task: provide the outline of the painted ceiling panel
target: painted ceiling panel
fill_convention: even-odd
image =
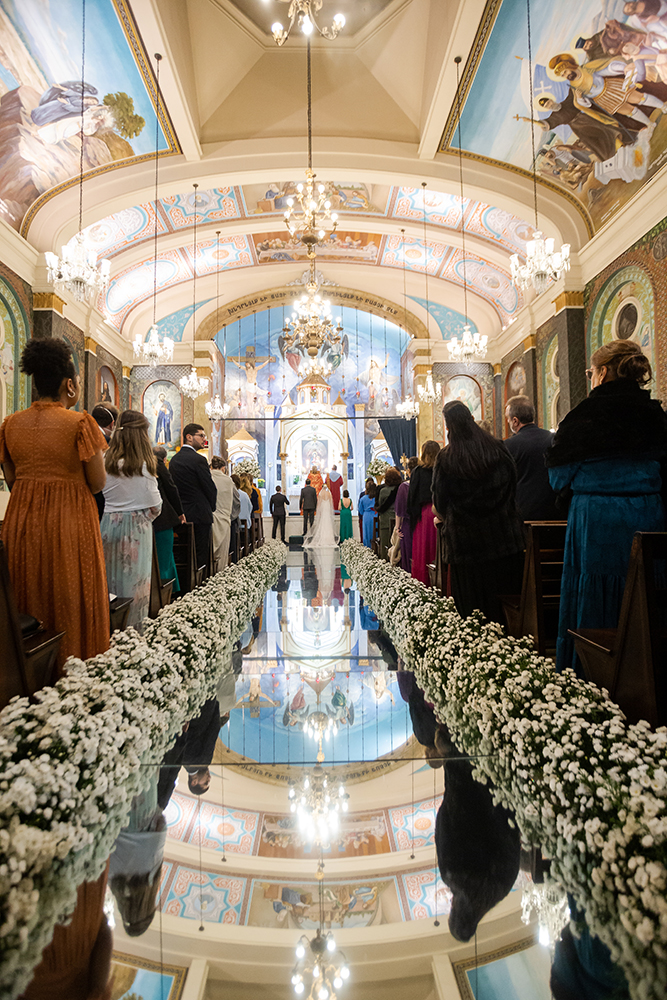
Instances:
[[[531,6],[531,30],[533,73],[535,163],[538,174],[575,195],[599,227],[621,208],[663,165],[667,148],[667,117],[661,113],[667,106],[667,84],[662,64],[667,35],[667,14],[659,4],[655,14],[625,13],[623,0],[582,0],[576,4],[563,0]],[[471,82],[462,112],[461,141],[463,149],[531,171],[533,158],[530,117],[531,84],[528,51],[526,0],[503,0],[478,63],[466,66],[466,76]],[[454,114],[445,127],[442,148],[459,145]]]

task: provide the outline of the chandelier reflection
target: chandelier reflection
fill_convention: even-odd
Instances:
[[[564,928],[570,920],[570,913],[566,893],[557,885],[552,882],[545,882],[540,884],[532,883],[524,889],[521,902],[522,908],[522,920],[523,924],[529,924],[534,910],[538,925],[538,939],[540,944],[549,948],[553,952]]]
[[[461,341],[455,336],[451,338],[447,345],[451,360],[461,362],[468,364],[474,361],[483,359],[486,355],[488,338],[486,335],[482,336],[477,332],[472,334],[470,326],[466,323],[463,329]]]
[[[342,783],[337,784],[319,763],[314,768],[311,774],[298,779],[290,779],[288,795],[290,802],[290,811],[296,814],[300,832],[307,841],[323,848],[328,848],[340,830],[340,814],[348,811],[348,802],[349,796]]]
[[[292,316],[286,319],[283,331],[284,343],[290,347],[297,344],[303,348],[311,359],[316,359],[320,349],[325,340],[332,345],[340,344],[343,331],[340,317],[337,318],[335,328],[331,312],[331,304],[319,294],[319,287],[315,271],[314,260],[311,260],[310,273],[305,292],[297,301]]]
[[[339,990],[343,987],[350,975],[344,953],[338,950],[333,934],[329,931],[323,937],[320,925],[314,938],[309,940],[306,934],[302,936],[296,948],[296,961],[291,980],[296,995],[304,996],[304,1000],[337,1000]]]
[[[314,14],[322,9],[323,0],[280,0],[290,4],[288,14],[290,21],[288,27],[284,28],[281,22],[275,21],[271,27],[272,36],[278,45],[283,46],[296,22],[297,28],[305,35],[310,37],[315,29],[324,37],[330,40],[334,40],[347,21],[342,13],[338,13],[334,16],[331,26],[320,27]]]

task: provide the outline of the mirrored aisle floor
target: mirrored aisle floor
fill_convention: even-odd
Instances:
[[[173,767],[160,769],[160,793],[167,827],[158,897],[159,914],[141,942],[147,954],[164,962],[164,947],[178,952],[193,930],[209,931],[196,939],[218,953],[228,927],[290,931],[282,938],[289,962],[301,934],[353,931],[383,926],[387,934],[404,938],[408,957],[414,949],[414,937],[437,935],[429,955],[442,948],[453,896],[440,877],[434,832],[450,761],[438,770],[430,767],[415,737],[400,663],[392,643],[342,566],[336,552],[291,551],[275,585],[266,595],[234,649],[226,652],[226,667],[216,697],[180,739],[192,745]],[[531,984],[524,1000],[549,1000],[549,951],[531,944],[531,931],[520,923],[521,896],[531,877],[519,871],[497,912],[512,924],[521,948],[510,949],[515,974]],[[328,794],[341,805],[331,834],[313,840],[294,806],[301,796],[306,779],[312,784],[319,763],[329,777]],[[135,954],[132,940],[123,934],[116,904],[117,950]],[[210,787],[196,795],[197,773],[209,765]],[[357,960],[356,976],[368,985],[375,975]],[[469,984],[470,996],[493,1000],[494,992],[477,992],[477,978]],[[274,973],[291,995],[288,970],[281,967]],[[297,781],[301,790],[290,800],[290,786]],[[356,1000],[355,990],[340,993]],[[228,977],[222,965],[215,975]]]

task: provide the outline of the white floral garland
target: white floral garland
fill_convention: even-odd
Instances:
[[[285,561],[286,547],[278,541],[267,541],[260,549],[163,610],[157,619],[147,623],[143,638],[133,628],[113,635],[110,651],[87,660],[68,659],[68,675],[55,686],[38,693],[36,705],[16,698],[0,713],[0,997],[13,1000],[25,990],[57,923],[61,923],[75,907],[78,884],[99,877],[148,769],[141,764],[161,760],[175,736],[216,689],[225,648],[239,636]]]
[[[557,674],[551,661],[537,655],[530,639],[508,639],[498,625],[485,623],[480,612],[461,620],[451,600],[441,598],[398,568],[381,561],[356,541],[346,540],[341,547],[341,559],[367,604],[373,608],[459,748],[472,757],[476,778],[494,783],[496,800],[513,811],[525,843],[539,846],[552,860],[552,873],[585,911],[588,928],[609,947],[613,961],[623,967],[633,1000],[663,1000],[667,993],[667,772],[665,764],[667,728],[652,732],[646,722],[628,726],[619,707],[596,687],[577,678],[572,670]]]

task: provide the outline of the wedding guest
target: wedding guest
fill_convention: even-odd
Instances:
[[[240,507],[239,522],[239,528],[243,537],[243,529],[246,528],[248,532],[248,537],[250,537],[253,513],[251,501],[247,493],[242,487],[240,476],[232,475],[232,480],[237,487],[239,496]]]
[[[372,477],[368,477],[365,481],[364,489],[359,495],[358,502],[358,506],[363,496],[364,497],[368,489],[369,484],[375,485],[375,481]],[[358,508],[359,532],[359,537],[362,542],[363,540],[363,519],[362,514]]]
[[[206,457],[196,451],[205,446],[206,438],[203,426],[192,422],[184,427],[182,433],[183,445],[170,461],[169,469],[179,493],[187,521],[193,523],[196,553],[197,567],[207,566],[206,576],[210,570],[210,547],[213,519],[213,512],[216,508],[217,494]]]
[[[535,408],[527,396],[516,395],[507,400],[505,415],[512,437],[504,442],[517,467],[517,488],[516,495],[517,505],[524,521],[561,520],[561,515],[556,506],[556,496],[549,482],[549,475],[545,462],[545,454],[553,441],[553,435],[550,431],[542,429],[535,424]]]
[[[401,473],[395,467],[391,467],[384,473],[384,482],[378,493],[377,504],[380,551],[380,558],[387,560],[387,554],[391,538],[391,522],[395,515],[394,507],[397,494],[402,481]]]
[[[416,456],[408,458],[407,467],[407,479],[399,485],[394,506],[397,527],[400,539],[400,567],[409,573],[411,569],[412,535],[408,510],[409,479],[412,473],[417,466],[418,460]]]
[[[211,475],[217,491],[217,498],[212,531],[213,537],[213,554],[215,573],[227,568],[229,555],[234,484],[226,472],[227,464],[220,456],[213,456],[211,463]]]
[[[353,538],[353,530],[352,515],[353,503],[350,498],[348,490],[344,490],[340,506],[339,540],[341,543],[348,538]]]
[[[498,594],[520,592],[524,566],[524,543],[523,522],[516,504],[516,468],[503,443],[478,426],[467,406],[459,401],[451,401],[443,408],[448,444],[438,455],[434,469],[432,486],[433,504],[444,525],[445,555],[450,568],[452,594],[459,614],[466,618],[476,609],[482,611],[487,620],[504,624],[505,620]]]
[[[237,483],[238,477],[231,476],[232,484],[232,506],[230,520],[230,556],[232,564],[237,562],[237,551],[240,522],[241,503]]]
[[[91,415],[100,428],[107,442],[109,442],[118,416],[118,410],[112,403],[97,403],[91,412]]]
[[[172,594],[180,594],[180,585],[173,553],[174,537],[174,528],[180,523],[185,523],[185,517],[178,492],[166,464],[167,451],[163,446],[157,446],[152,449],[157,461],[157,484],[162,502],[161,512],[153,522],[153,528],[161,580],[173,580]]]
[[[276,491],[270,499],[270,512],[273,518],[273,523],[272,538],[276,538],[278,528],[280,528],[281,540],[285,543],[286,506],[289,506],[289,499],[282,493],[281,486],[277,484]]]
[[[376,516],[376,511],[377,487],[374,480],[367,480],[365,492],[362,495],[358,504],[358,513],[361,519],[361,537],[364,546],[371,548],[373,536],[373,527]]]
[[[138,411],[126,410],[120,415],[105,458],[107,481],[104,489],[106,506],[101,526],[109,591],[119,596],[132,597],[127,624],[140,628],[149,611],[151,579],[153,538],[152,523],[161,512],[162,502],[157,483],[157,460],[152,450],[148,436],[148,419]]]
[[[422,447],[420,460],[410,477],[407,506],[412,534],[412,551],[411,576],[428,586],[429,580],[428,565],[434,562],[436,553],[436,541],[437,537],[432,512],[432,498],[431,494],[433,470],[437,457],[441,449],[439,443],[433,440],[427,440]]]
[[[300,512],[303,516],[303,537],[307,535],[309,528],[312,528],[314,520],[318,494],[315,488],[311,483],[311,479],[308,478],[300,493]]]
[[[33,378],[38,399],[27,409],[8,416],[0,428],[0,459],[11,494],[2,527],[2,538],[6,548],[10,576],[18,611],[36,616],[49,631],[64,632],[57,663],[60,673],[68,655],[86,659],[109,648],[109,609],[103,549],[94,494],[103,489],[106,477],[103,454],[107,446],[101,431],[90,415],[73,411],[82,391],[69,346],[59,338],[29,341],[21,356],[20,371]]]
[[[337,467],[334,463],[331,470],[327,475],[326,480],[326,484],[329,488],[332,496],[334,510],[338,510],[340,505],[340,498],[343,481],[343,477],[337,469]]]
[[[188,789],[194,795],[202,795],[210,786],[211,776],[209,768],[221,727],[227,722],[229,717],[221,717],[217,696],[205,702],[198,717],[190,721],[186,730],[178,736],[173,746],[167,753],[161,765],[157,791],[158,806],[161,810],[165,809],[175,788],[181,766],[185,767],[188,774]]]

